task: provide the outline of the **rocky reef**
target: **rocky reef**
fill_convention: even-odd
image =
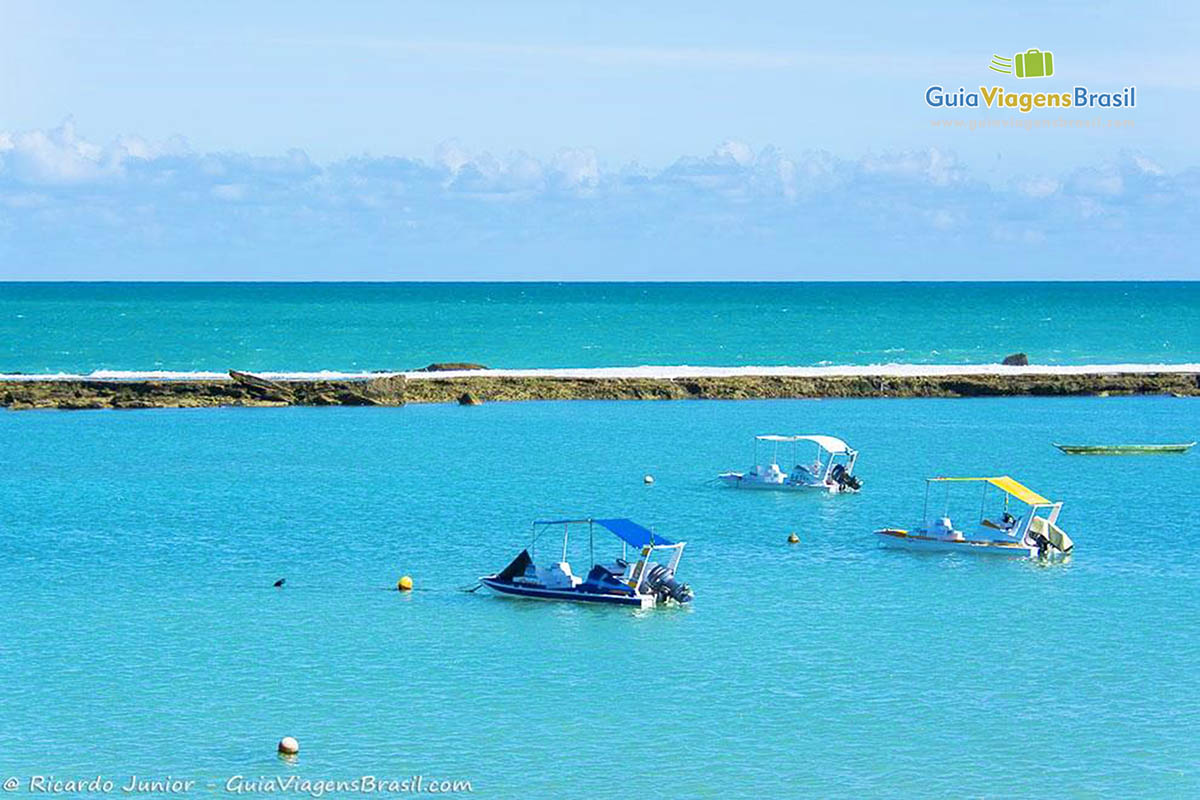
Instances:
[[[636,400],[888,397],[1066,396],[1156,394],[1200,397],[1200,374],[1183,372],[1064,374],[986,374],[927,376],[751,376],[676,378],[578,378],[500,376],[484,374],[450,378],[389,375],[359,379],[274,381],[245,372],[231,371],[229,378],[182,380],[85,380],[31,379],[0,381],[0,404],[10,409],[121,409],[229,406],[399,406],[408,403],[457,403],[467,405],[496,402],[534,400]]]
[[[584,378],[475,376],[425,380],[409,380],[405,389],[405,402],[456,402],[466,393],[479,402],[586,399],[615,400],[834,398],[867,397],[964,397],[1026,395],[1042,396],[1160,394],[1200,396],[1200,373],[1053,374],[910,376],[845,376],[829,377],[751,376],[678,378]]]
[[[318,406],[342,405],[363,406],[396,406],[405,404],[405,377],[401,375],[355,380],[273,381],[250,374],[231,370],[229,379],[163,380],[36,380],[0,381],[0,404],[14,410],[46,408],[69,409],[131,409],[183,407],[242,406],[269,407],[295,405]]]

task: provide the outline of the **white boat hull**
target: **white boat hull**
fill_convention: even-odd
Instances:
[[[515,584],[483,576],[479,581],[490,591],[502,597],[550,601],[557,601],[583,603],[595,605],[609,605],[630,606],[642,608],[653,608],[656,604],[656,598],[652,595],[618,595],[603,593],[587,593],[579,590]]]
[[[1038,547],[1009,540],[950,539],[928,536],[895,529],[875,530],[880,547],[929,552],[958,552],[1020,558],[1032,558],[1038,555]]]
[[[775,491],[826,492],[830,493],[849,492],[854,491],[836,484],[832,485],[823,483],[809,484],[790,482],[780,482],[756,480],[755,478],[746,476],[741,473],[725,473],[717,477],[725,485],[734,488],[748,490]]]

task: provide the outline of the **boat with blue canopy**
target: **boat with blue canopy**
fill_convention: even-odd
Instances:
[[[676,580],[675,574],[686,543],[672,541],[631,520],[623,518],[582,518],[570,519],[537,520],[533,523],[531,544],[499,572],[479,579],[482,585],[502,596],[648,608],[667,603],[687,604],[692,600],[693,594],[689,586]],[[577,576],[568,561],[568,547],[572,531],[586,528],[591,566],[585,578]],[[535,565],[538,541],[544,534],[560,528],[563,536],[561,552],[556,547],[553,553],[561,558],[544,566]],[[603,563],[596,560],[595,536],[597,528],[616,537],[621,543],[621,556]],[[630,548],[634,549],[635,557],[630,561]],[[660,562],[654,558],[660,554],[665,558]]]
[[[1022,557],[1059,558],[1070,554],[1074,545],[1071,538],[1056,525],[1063,503],[1051,501],[1006,475],[990,477],[935,477],[926,480],[924,522],[913,529],[887,528],[874,531],[883,547],[930,551],[954,551]],[[979,521],[965,530],[957,528],[949,517],[950,487],[959,483],[975,483],[983,486]],[[935,485],[945,487],[945,506],[940,515],[932,520],[929,516],[930,492]],[[999,489],[1003,499],[1003,507],[988,509],[988,488]],[[1018,501],[1027,508],[1010,507],[1011,499]]]

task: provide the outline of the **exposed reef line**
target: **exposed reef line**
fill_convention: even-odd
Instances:
[[[40,379],[0,380],[0,405],[12,409],[108,409],[238,406],[401,406],[407,403],[480,403],[537,400],[617,400],[833,398],[1142,395],[1200,396],[1200,372],[1136,372],[903,375],[886,374],[825,376],[757,375],[683,377],[542,377],[475,374],[464,376],[414,379],[399,373],[374,377],[321,380],[275,380],[231,370],[229,378],[154,380]]]

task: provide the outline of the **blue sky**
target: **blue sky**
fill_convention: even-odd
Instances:
[[[1200,11],[1190,4],[1003,3],[987,9],[960,3],[878,4],[708,3],[601,4],[523,3],[56,4],[5,2],[0,20],[0,278],[310,279],[497,278],[1196,278],[1195,231],[1200,209],[1196,124],[1200,121]],[[923,91],[933,83],[951,88],[998,84],[1014,90],[1138,87],[1138,108],[1111,116],[1135,123],[1120,129],[963,130],[930,125],[947,114],[926,108]],[[987,72],[988,59],[1031,47],[1054,51],[1057,74],[1036,85]],[[956,116],[1019,119],[1015,111]]]

